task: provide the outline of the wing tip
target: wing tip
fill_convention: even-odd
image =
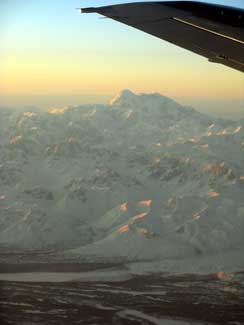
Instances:
[[[97,8],[93,7],[90,7],[86,8],[80,8],[80,12],[83,13],[96,13],[97,12]]]

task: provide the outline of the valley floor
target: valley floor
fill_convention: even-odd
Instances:
[[[135,275],[125,280],[119,277],[112,282],[105,280],[86,281],[85,279],[77,281],[59,282],[28,282],[0,281],[0,316],[1,324],[123,324],[154,324],[158,325],[217,324],[223,324],[235,325],[244,324],[244,273],[238,273],[227,276],[205,275],[171,275],[161,274]],[[121,269],[113,267],[112,269],[120,275]],[[16,277],[20,275],[25,273],[15,273]],[[109,265],[108,273],[112,271]],[[107,272],[105,269],[99,271]],[[77,268],[77,264],[73,270]]]

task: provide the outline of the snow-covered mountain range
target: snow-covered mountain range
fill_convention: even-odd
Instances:
[[[95,260],[99,258],[120,258],[134,262],[158,262],[161,270],[180,261],[188,260],[190,264],[210,260],[213,268],[222,267],[240,269],[244,267],[244,122],[226,121],[202,114],[191,108],[184,107],[172,100],[159,94],[135,94],[125,89],[107,105],[91,105],[51,109],[47,111],[36,111],[20,112],[1,109],[0,115],[0,246],[27,249],[58,248],[73,256]]]

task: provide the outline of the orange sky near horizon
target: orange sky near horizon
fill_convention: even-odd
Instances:
[[[184,57],[172,63],[172,59],[166,57],[160,60],[147,57],[145,58],[139,56],[135,58],[127,56],[121,57],[112,55],[107,57],[95,55],[93,57],[85,54],[71,60],[69,57],[48,57],[34,56],[21,58],[15,56],[6,58],[0,62],[1,77],[0,82],[0,95],[25,95],[42,94],[50,95],[54,94],[69,95],[75,94],[84,95],[94,94],[99,95],[108,95],[116,93],[122,89],[127,88],[141,92],[156,91],[171,96],[190,96],[232,98],[244,98],[244,75],[239,72],[220,65],[211,64],[202,58],[197,58],[191,61],[187,60],[183,61],[186,55],[184,52]],[[194,54],[189,53],[189,57],[192,58]]]

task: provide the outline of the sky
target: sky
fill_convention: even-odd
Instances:
[[[125,25],[108,19],[102,19],[96,14],[81,14],[75,8],[108,5],[124,1],[76,0],[44,0],[40,1],[30,0],[0,0],[0,101],[7,104],[31,102],[48,103],[48,98],[54,98],[61,103],[73,99],[80,100],[85,97],[87,101],[95,101],[99,98],[107,98],[123,89],[127,88],[137,92],[159,92],[170,97],[209,98],[241,101],[244,97],[244,75],[239,72],[220,65],[208,63],[206,59]],[[208,0],[208,2],[225,4],[244,8],[244,0],[224,0],[214,1]]]

